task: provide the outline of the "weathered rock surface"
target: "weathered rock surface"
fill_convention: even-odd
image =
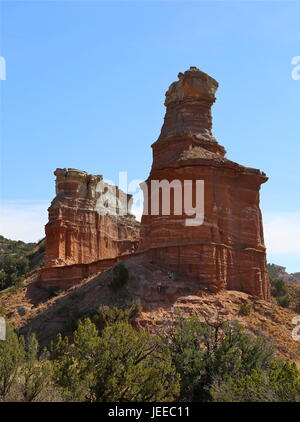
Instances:
[[[75,280],[84,269],[73,264],[88,264],[105,259],[113,259],[119,256],[133,252],[137,247],[139,236],[139,224],[130,212],[130,202],[131,196],[126,194],[116,187],[105,183],[101,175],[91,175],[85,172],[74,169],[57,169],[54,174],[56,175],[56,195],[49,209],[49,221],[45,227],[46,237],[46,248],[44,260],[44,267],[41,271],[41,282],[51,278],[51,269],[68,266],[70,270],[67,278]],[[60,275],[56,274],[56,281],[59,281]]]
[[[56,196],[49,209],[49,221],[45,228],[47,241],[46,245],[45,266],[79,264],[83,264],[106,258],[113,258],[124,253],[128,253],[138,240],[138,224],[128,208],[128,204],[131,197],[114,186],[106,184],[101,176],[90,175],[83,171],[72,169],[57,169],[55,173],[56,177]]]
[[[266,175],[259,170],[242,166],[225,158],[226,151],[212,135],[211,107],[215,100],[215,94],[218,84],[215,80],[192,66],[187,72],[178,74],[179,80],[171,85],[166,94],[166,114],[160,136],[152,146],[153,152],[153,163],[150,175],[146,182],[148,188],[145,195],[144,213],[142,219],[140,251],[145,251],[153,262],[166,265],[177,273],[198,281],[214,292],[224,289],[236,289],[266,300],[270,299],[268,274],[261,213],[259,205],[259,195],[260,185],[268,180]],[[161,196],[157,215],[153,215],[152,205],[154,201],[152,182],[156,181],[179,181],[182,189],[175,203],[175,191],[171,190],[170,215],[163,215]],[[192,181],[193,203],[196,199],[196,180],[204,180],[204,207],[198,216],[187,215],[193,207],[191,202],[188,207],[183,199],[183,207],[178,213],[178,198],[185,198],[185,187],[183,183],[188,180]],[[203,216],[203,224],[199,225]]]

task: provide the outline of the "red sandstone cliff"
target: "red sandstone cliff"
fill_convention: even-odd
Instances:
[[[130,212],[129,201],[131,197],[115,187],[104,182],[102,176],[89,174],[75,169],[57,169],[54,174],[56,175],[56,195],[49,209],[49,221],[45,227],[46,237],[45,267],[51,267],[64,266],[72,264],[86,264],[103,259],[109,259],[132,252],[137,246],[139,235],[139,226],[134,217]]]
[[[223,288],[240,290],[269,301],[269,284],[261,213],[259,205],[259,195],[260,185],[268,180],[266,175],[259,170],[242,166],[225,158],[225,148],[218,144],[211,131],[212,126],[211,107],[215,100],[215,93],[219,85],[215,80],[195,67],[191,67],[187,72],[178,74],[179,80],[171,85],[166,94],[166,114],[160,136],[152,146],[153,152],[153,163],[150,175],[146,182],[144,213],[142,219],[140,251],[145,251],[153,262],[166,265],[178,273],[195,280],[212,291],[217,291]],[[181,185],[182,191],[170,190],[170,215],[164,215],[162,198],[155,204],[152,181],[173,181],[173,187]],[[187,215],[195,205],[196,195],[196,180],[204,180],[204,206],[198,216]],[[188,180],[193,181],[192,187],[193,201],[187,209],[183,208],[186,189],[183,182]],[[180,204],[180,197],[183,204],[180,212]]]

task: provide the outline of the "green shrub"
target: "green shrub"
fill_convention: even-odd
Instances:
[[[99,341],[99,337],[97,327],[88,319],[79,322],[78,326],[74,334],[74,343],[70,345],[68,337],[63,337],[59,334],[56,341],[51,343],[51,352],[50,356],[52,360],[55,383],[60,389],[64,400],[69,401],[83,401],[90,400],[90,388],[94,380],[95,355]]]
[[[92,317],[93,322],[97,325],[98,329],[101,330],[105,328],[106,326],[111,325],[117,322],[130,322],[136,318],[140,313],[142,309],[141,306],[140,301],[134,300],[130,306],[124,307],[110,307],[106,305],[101,305],[98,310],[97,314]]]
[[[111,286],[112,290],[116,291],[124,287],[127,282],[129,278],[129,274],[127,269],[124,265],[124,264],[121,263],[112,268],[112,281],[110,284],[110,288]]]
[[[135,401],[139,402],[166,401],[172,401],[178,396],[179,390],[179,376],[176,372],[176,368],[172,362],[170,350],[162,344],[159,338],[143,330],[137,331],[128,324],[124,322],[118,322],[105,328],[102,334],[96,359],[95,383],[91,389],[94,401],[127,402]]]
[[[171,359],[170,352],[167,347],[161,344],[158,338],[145,331],[137,331],[125,322],[117,322],[105,328],[100,336],[96,327],[88,318],[79,323],[78,329],[74,332],[74,344],[70,345],[68,341],[59,336],[57,342],[52,345],[52,356],[56,382],[62,389],[64,397],[68,400],[77,401],[96,401],[100,402],[107,401],[115,402],[142,401],[170,401],[177,397],[179,390],[179,378]]]
[[[251,304],[246,303],[242,303],[240,306],[239,313],[241,316],[249,316],[251,313],[252,309]]]
[[[284,361],[278,359],[274,359],[271,365],[269,373],[269,378],[272,389],[276,395],[277,401],[300,402],[300,373],[297,368],[295,363],[284,362]]]
[[[25,340],[21,337],[21,341],[25,354],[25,358],[20,370],[20,374],[22,378],[21,386],[20,390],[23,397],[23,401],[27,402],[31,402],[35,401],[45,394],[51,382],[53,369],[51,362],[47,359],[48,355],[47,351],[45,350],[38,356],[39,349],[39,345],[35,335],[33,333],[29,338]]]
[[[214,382],[210,391],[214,401],[223,402],[297,402],[300,398],[300,374],[296,367],[296,365],[274,359],[268,368],[260,369],[254,369],[250,374],[238,379],[229,376],[224,380],[219,380]]]
[[[276,298],[277,300],[278,305],[285,308],[289,307],[291,300],[290,296],[288,295],[284,295],[286,296],[280,296]]]
[[[0,290],[5,289],[12,286],[18,285],[22,280],[25,274],[28,272],[29,268],[28,259],[24,257],[21,257],[13,255],[6,255],[0,262]]]
[[[287,294],[288,290],[286,283],[283,280],[279,279],[277,280],[272,280],[271,283],[271,292],[272,296],[276,297],[283,296]]]
[[[225,380],[223,379],[214,381],[210,390],[212,401],[221,402],[271,402],[275,401],[275,395],[269,384],[269,379],[266,373],[261,370],[254,369],[249,375],[246,375],[238,379],[228,376]]]
[[[212,401],[231,402],[238,401],[245,402],[300,401],[300,373],[295,364],[284,362],[275,358],[275,350],[273,345],[261,337],[257,337],[247,332],[243,326],[236,322],[229,323],[220,321],[200,323],[195,316],[191,318],[178,318],[175,325],[165,332],[167,337],[165,341],[170,347],[173,361],[181,378],[181,390],[179,400],[186,401]]]
[[[255,337],[247,333],[243,327],[238,322],[219,322],[200,324],[197,318],[180,318],[167,335],[166,341],[170,346],[175,366],[181,377],[181,388],[180,401],[212,401],[210,390],[216,379],[225,379],[229,376],[237,379],[250,374],[254,369],[263,370],[269,366],[273,358],[274,347],[261,337]]]
[[[45,351],[40,353],[38,343],[34,335],[25,340],[17,335],[8,323],[6,341],[0,341],[0,401],[37,401],[50,400],[106,402],[157,401],[174,401],[265,402],[278,402],[285,401],[296,402],[300,400],[300,372],[295,365],[276,359],[273,345],[266,340],[248,333],[242,325],[236,322],[214,321],[199,322],[197,317],[184,318],[180,316],[163,326],[163,331],[158,335],[142,330],[135,330],[127,321],[141,308],[137,302],[125,309],[101,307],[101,312],[105,323],[100,332],[90,319],[81,320],[73,334],[73,343],[66,337],[58,336],[56,341],[52,342],[50,355]]]
[[[22,346],[19,341],[18,337],[13,328],[10,324],[6,324],[6,340],[0,340],[0,401],[5,399],[17,382],[19,371],[21,365],[24,361],[24,350]]]

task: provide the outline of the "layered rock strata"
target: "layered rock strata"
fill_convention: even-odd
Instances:
[[[139,237],[139,225],[130,211],[130,203],[131,195],[127,195],[115,186],[111,186],[103,181],[103,177],[99,175],[92,175],[76,169],[57,169],[54,173],[56,177],[56,195],[49,208],[49,220],[45,227],[46,237],[45,268],[78,264],[88,264],[103,259],[112,259],[124,254],[130,253],[136,249]]]
[[[215,94],[219,84],[215,80],[195,67],[191,67],[187,72],[178,74],[179,79],[170,86],[166,94],[166,114],[159,138],[152,146],[153,152],[153,165],[149,176],[144,185],[144,210],[141,229],[140,251],[146,253],[153,262],[164,265],[182,275],[198,281],[202,285],[214,292],[223,289],[236,289],[267,300],[270,298],[266,256],[263,233],[262,217],[259,205],[259,193],[261,184],[267,181],[266,175],[258,169],[248,168],[231,161],[225,157],[226,151],[212,135],[212,124],[211,107],[215,101]],[[170,213],[168,213],[168,195],[170,195]],[[166,188],[161,189],[164,183]]]

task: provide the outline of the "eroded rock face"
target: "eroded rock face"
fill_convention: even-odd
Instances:
[[[259,205],[259,195],[260,185],[268,180],[266,175],[259,170],[242,166],[225,158],[226,151],[214,138],[211,131],[212,127],[211,106],[213,105],[218,84],[215,80],[195,67],[191,67],[187,72],[178,74],[179,80],[171,85],[166,94],[166,113],[160,136],[152,146],[153,152],[153,163],[150,175],[146,182],[144,212],[142,220],[140,251],[145,251],[152,261],[167,266],[180,274],[196,280],[214,292],[224,288],[239,290],[267,300],[270,298],[266,256],[263,234],[262,218]],[[154,206],[153,181],[163,181],[173,182],[173,186],[181,186],[181,191],[170,190],[170,215],[164,215],[162,197],[159,198],[159,206]],[[197,216],[187,215],[194,206],[199,190],[196,185],[197,180],[204,181],[204,206]],[[191,187],[193,202],[186,205],[185,194],[189,190],[184,181],[193,181]],[[181,212],[178,203],[180,196],[182,201]],[[153,215],[154,208],[157,215]]]
[[[139,225],[130,211],[130,202],[131,196],[124,193],[115,186],[111,186],[103,181],[103,177],[99,175],[91,175],[85,172],[74,169],[57,169],[54,173],[56,177],[56,195],[49,208],[49,221],[45,227],[46,237],[45,267],[60,266],[75,264],[87,264],[102,259],[113,258],[133,251],[137,246],[139,234]]]

